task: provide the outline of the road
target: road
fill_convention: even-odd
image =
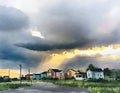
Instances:
[[[87,89],[83,88],[71,87],[65,86],[61,86],[55,85],[51,83],[40,82],[38,83],[34,83],[32,86],[28,87],[21,88],[13,90],[10,90],[0,91],[0,93],[89,93],[89,91]]]

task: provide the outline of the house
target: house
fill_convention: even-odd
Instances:
[[[28,80],[32,79],[33,74],[27,74],[26,73],[25,78]]]
[[[46,72],[42,72],[40,75],[40,79],[46,79],[47,77],[47,72],[45,71]]]
[[[74,74],[75,75],[77,71],[76,71],[73,69],[68,69],[64,72],[65,78],[74,78]]]
[[[33,80],[40,80],[41,78],[41,74],[33,74],[32,77]]]
[[[47,72],[46,71],[39,74],[38,72],[38,74],[34,74],[32,75],[32,79],[35,80],[46,79],[47,77]]]
[[[88,69],[87,72],[87,77],[88,79],[92,78],[93,79],[97,79],[102,78],[103,79],[104,78],[104,74],[102,69],[100,68],[96,68],[92,69]]]
[[[76,72],[74,76],[75,80],[83,80],[87,78],[85,77],[87,77],[85,72]]]
[[[48,78],[56,79],[60,79],[64,78],[64,74],[62,70],[56,69],[49,69],[47,74],[48,76]]]
[[[3,76],[4,83],[5,82],[10,82],[11,80],[9,76]]]
[[[29,80],[31,75],[30,74],[26,74],[25,77],[28,81]]]

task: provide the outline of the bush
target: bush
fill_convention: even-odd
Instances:
[[[10,80],[14,81],[18,81],[18,79],[17,78],[13,78]]]
[[[0,87],[0,92],[2,90],[15,89],[21,87],[29,86],[31,85],[26,83],[24,84],[19,85],[21,84],[1,84]]]
[[[91,82],[107,82],[109,81],[101,78],[97,79],[93,79],[91,78],[86,81]]]

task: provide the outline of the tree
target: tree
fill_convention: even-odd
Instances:
[[[80,71],[82,70],[77,70],[78,73],[82,72]]]
[[[109,68],[105,68],[104,71],[104,75],[110,76],[111,74],[111,70]]]
[[[90,70],[88,69],[92,70],[96,68],[93,64],[89,64],[87,70]]]

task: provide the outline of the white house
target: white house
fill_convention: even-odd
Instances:
[[[104,78],[104,74],[102,69],[98,68],[94,68],[96,69],[89,70],[91,69],[87,70],[87,78],[91,78],[96,79],[102,78],[103,79]]]
[[[86,73],[82,72],[77,72],[76,74],[75,72],[74,79],[77,80],[82,80],[86,79]]]

